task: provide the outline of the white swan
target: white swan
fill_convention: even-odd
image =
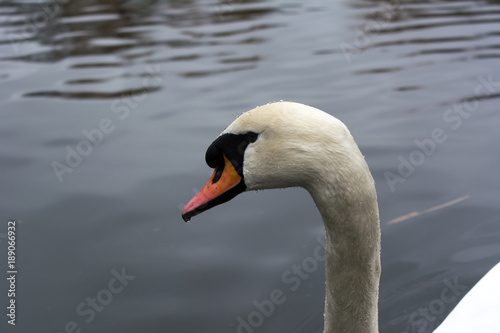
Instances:
[[[322,216],[326,231],[326,274],[325,333],[350,332],[359,333],[378,332],[378,312],[377,307],[380,270],[380,234],[377,198],[373,179],[363,156],[347,128],[341,121],[322,111],[302,104],[289,102],[276,102],[252,109],[239,117],[209,146],[206,155],[206,163],[215,170],[211,178],[203,188],[183,209],[182,216],[186,222],[192,217],[214,206],[230,200],[243,191],[290,187],[303,187],[309,192]]]

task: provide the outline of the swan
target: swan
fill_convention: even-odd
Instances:
[[[323,220],[326,233],[326,286],[324,328],[325,333],[351,332],[360,333],[378,333],[378,299],[381,268],[380,259],[380,228],[377,198],[374,181],[365,160],[347,127],[338,119],[318,109],[298,103],[280,101],[261,106],[242,114],[222,132],[207,150],[205,158],[208,165],[216,170],[199,193],[187,203],[182,212],[182,218],[187,222],[193,217],[215,206],[228,201],[244,191],[294,187],[303,187],[309,192]]]

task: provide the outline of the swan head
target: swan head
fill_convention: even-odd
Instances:
[[[186,223],[192,217],[215,206],[228,201],[244,191],[292,187],[303,187],[309,190],[316,183],[322,180],[334,168],[339,171],[339,176],[349,168],[352,152],[359,151],[346,126],[336,118],[318,109],[298,103],[280,101],[261,106],[244,113],[231,123],[209,147],[205,156],[207,164],[216,170],[203,188],[183,209],[182,216]]]

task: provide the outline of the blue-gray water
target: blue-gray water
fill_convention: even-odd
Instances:
[[[366,158],[377,184],[382,230],[382,272],[379,307],[380,332],[431,332],[479,278],[500,259],[500,23],[500,1],[408,1],[403,3],[382,1],[135,1],[19,0],[0,3],[0,276],[7,276],[7,220],[16,219],[16,326],[7,324],[8,286],[4,277],[0,281],[1,332],[176,332],[259,332],[323,332],[324,276],[321,247],[324,226],[306,191],[295,189],[246,193],[184,224],[179,210],[208,179],[211,171],[204,163],[205,148],[237,115],[256,106],[280,99],[305,103],[327,111],[347,124]],[[416,216],[389,222],[414,211]]]

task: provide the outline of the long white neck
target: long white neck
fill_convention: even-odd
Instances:
[[[373,179],[364,158],[346,126],[337,119],[322,111],[298,103],[278,102],[259,107],[244,114],[232,123],[223,133],[244,133],[250,131],[259,133],[259,139],[245,150],[243,173],[248,190],[257,190],[300,186],[309,191],[322,216],[326,230],[326,282],[325,333],[378,333],[378,290],[380,274],[380,228],[376,193]]]
[[[356,146],[355,158],[346,169],[324,170],[318,181],[311,184],[307,188],[320,212],[324,222],[326,231],[326,274],[325,333],[353,332],[360,333],[373,333],[378,332],[378,296],[380,272],[380,232],[377,199],[373,179],[361,154]]]

